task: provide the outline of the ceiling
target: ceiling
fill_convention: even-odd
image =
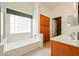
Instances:
[[[71,3],[73,2],[40,2],[50,8],[59,6],[60,5]]]

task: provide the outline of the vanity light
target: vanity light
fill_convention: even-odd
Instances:
[[[77,3],[75,2],[73,2],[73,6],[76,10],[77,6]]]
[[[70,26],[70,24],[67,25]]]
[[[74,15],[75,19],[77,16],[75,13]]]

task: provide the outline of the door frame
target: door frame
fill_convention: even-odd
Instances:
[[[60,22],[61,20],[60,24],[61,30],[60,28],[61,33],[59,35],[61,35],[62,31],[62,17],[60,17],[62,16],[53,18],[54,19],[52,21],[56,20],[58,23],[58,19],[60,18]],[[56,32],[56,36],[58,36],[58,33],[59,32]],[[57,26],[57,31],[59,30]],[[58,24],[57,23],[57,25],[58,25]]]
[[[40,14],[40,34],[41,32],[41,16],[48,18],[49,18],[49,22],[50,21],[50,17]],[[50,39],[50,22],[49,24],[49,41]],[[45,24],[45,26],[46,26],[46,25]]]

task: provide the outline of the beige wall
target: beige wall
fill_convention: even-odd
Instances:
[[[62,33],[66,33],[68,30],[68,16],[73,15],[76,13],[75,10],[74,5],[73,7],[73,2],[62,2],[61,4],[57,5],[54,6],[56,7],[52,6],[54,7],[51,6],[49,7],[43,3],[39,3],[40,10],[40,14],[42,14],[50,17],[50,33],[52,36],[52,30],[53,32],[52,25],[53,21],[52,23],[53,18],[61,16],[62,18]],[[59,3],[60,3],[60,2],[59,1]],[[76,20],[77,20],[77,19],[76,18]]]
[[[12,3],[5,3],[4,5],[6,9],[6,7],[9,8],[19,11],[30,14],[33,14],[34,15],[34,19],[32,19],[36,21],[33,22],[36,23],[32,25],[35,25],[33,27],[34,29],[33,30],[38,34],[40,30],[40,23],[39,14],[42,14],[50,17],[50,32],[52,35],[52,17],[55,18],[53,17],[57,17],[61,16],[62,18],[62,33],[65,33],[66,32],[68,28],[67,21],[67,16],[71,15],[75,13],[75,8],[74,10],[73,4],[71,1],[70,3],[66,3],[59,5],[58,5],[54,7],[49,8],[49,7],[42,3],[38,3],[37,5],[39,5],[34,8],[36,9],[33,9],[34,7],[33,3],[14,3],[16,4]],[[17,38],[18,40],[21,39],[25,39],[27,35],[25,34],[16,35],[18,34],[14,35],[14,37],[16,37],[15,41]],[[10,41],[11,39],[13,40],[15,39],[13,38],[10,36],[9,35],[10,39],[9,37]],[[5,31],[7,32],[10,30],[8,29]],[[6,25],[8,23],[8,19],[7,21]],[[20,38],[18,38],[19,36]],[[2,2],[2,4],[3,4],[3,3]],[[34,12],[36,13],[33,13]],[[35,20],[35,19],[36,19],[37,20]],[[7,29],[7,26],[6,27]],[[20,36],[21,36],[22,37],[20,37]]]
[[[0,43],[1,41],[1,7],[0,9]]]
[[[68,22],[67,17],[76,13],[75,10],[75,9],[72,2],[66,2],[66,3],[59,5],[58,6],[51,9],[50,14],[53,18],[61,16],[62,18],[62,33],[66,33],[68,28],[67,22],[67,20]],[[76,20],[77,20],[77,19],[76,18]]]
[[[47,6],[43,3],[39,3],[39,10],[40,14],[42,14],[46,16],[49,16],[50,18],[50,10],[48,6]]]
[[[17,34],[14,35],[9,33],[9,28],[10,30],[9,25],[10,21],[9,20],[9,16],[6,12],[6,8],[9,8],[14,10],[19,11],[24,13],[33,15],[33,10],[34,6],[33,3],[27,2],[29,3],[23,3],[19,2],[18,4],[18,2],[14,3],[10,2],[12,3],[7,2],[9,3],[4,2],[6,3],[1,3],[1,8],[3,8],[4,16],[5,14],[4,18],[5,22],[4,23],[5,27],[4,25],[4,31],[3,31],[5,35],[4,34],[5,38],[5,40],[6,38],[8,42],[10,42],[20,40],[25,39],[31,36],[27,35],[27,33]]]

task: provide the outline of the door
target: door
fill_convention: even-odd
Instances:
[[[43,35],[43,39],[44,37],[43,42],[45,42],[50,40],[50,18],[46,16],[42,15],[40,15],[40,33],[44,34]]]
[[[54,35],[56,36],[61,35],[61,17],[56,17],[58,18],[54,18],[54,24],[53,22],[54,26]]]
[[[61,35],[61,18],[60,16],[57,20],[57,35]]]

